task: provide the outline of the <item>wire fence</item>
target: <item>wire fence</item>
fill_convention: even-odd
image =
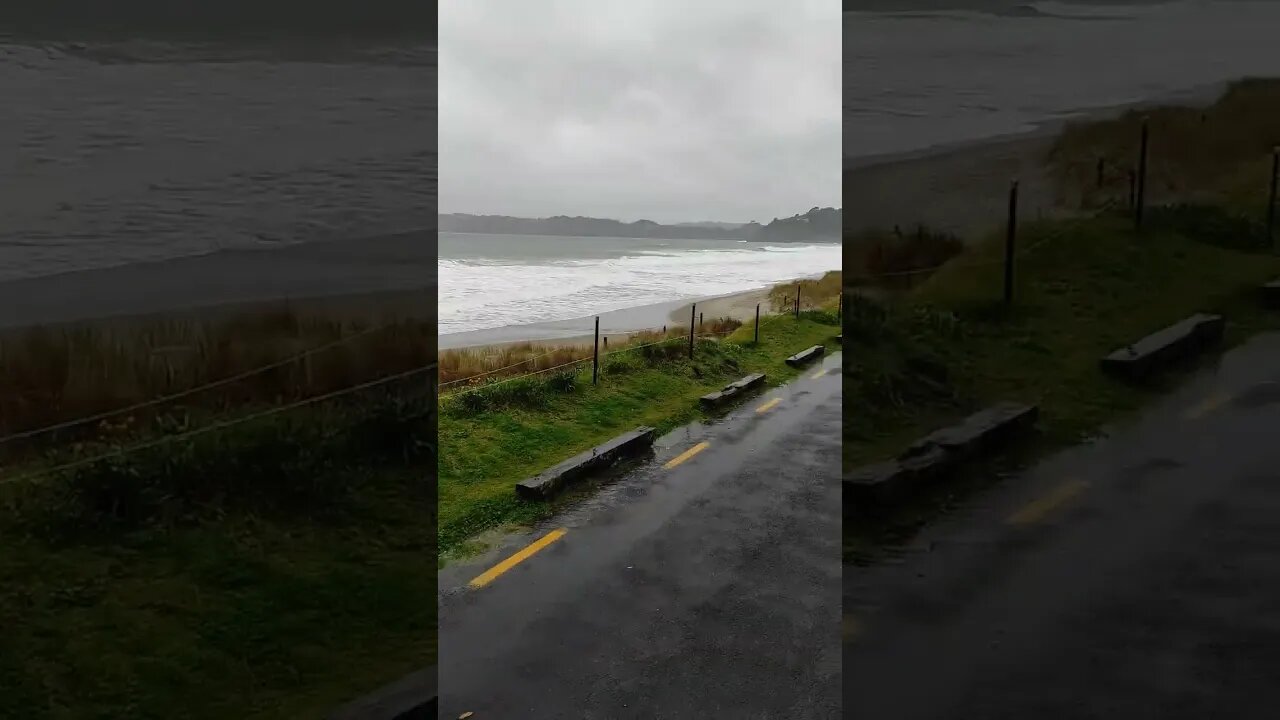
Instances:
[[[324,352],[343,346],[386,329],[391,326],[381,325],[368,328],[267,364],[189,388],[110,410],[53,424],[0,436],[0,446],[16,441],[33,439],[40,436],[95,423],[173,402],[215,389],[231,385],[274,370],[298,363]]]
[[[1150,199],[1151,176],[1161,159],[1151,153],[1152,128],[1149,117],[1143,117],[1133,136],[1136,157],[1129,166],[1114,157],[1098,156],[1089,181],[1078,188],[1080,205],[1077,212],[1063,210],[1078,217],[1105,215],[1129,218],[1135,233],[1141,234],[1163,220],[1175,219],[1172,226],[1190,231],[1202,240],[1234,247],[1277,252],[1277,215],[1280,190],[1280,145],[1273,145],[1265,158],[1269,173],[1248,192],[1250,198],[1266,198],[1261,212],[1255,217],[1252,209],[1217,208],[1218,212],[1206,212],[1203,206],[1206,188],[1196,188],[1195,181],[1182,183],[1181,193],[1173,193],[1156,205]],[[1002,299],[1007,306],[1014,302],[1015,273],[1019,261],[1059,238],[1058,234],[1048,234],[1026,248],[1017,248],[1019,225],[1019,181],[1014,179],[1010,182],[1002,255],[995,257],[966,257],[964,244],[953,236],[938,235],[931,238],[920,227],[917,237],[926,252],[938,253],[948,240],[958,245],[946,259],[919,267],[888,271],[868,271],[860,276],[847,271],[845,276],[873,286],[892,287],[895,279],[909,279],[931,275],[945,269],[961,270],[1003,265]],[[1188,151],[1194,157],[1203,148]],[[1248,158],[1235,158],[1237,163],[1246,162]],[[1110,182],[1119,178],[1128,183]],[[895,227],[895,234],[901,238],[901,232]]]
[[[438,360],[400,371],[394,372],[333,390],[282,403],[269,408],[179,432],[165,434],[100,453],[16,475],[0,476],[0,484],[35,479],[117,458],[137,452],[192,439],[202,435],[225,430],[321,403],[350,397],[357,394],[421,376],[430,375],[432,380],[424,389],[430,394],[430,407],[434,408],[438,390],[435,380],[438,372]],[[159,408],[220,388],[229,387],[283,368],[303,363],[311,358],[352,344],[394,327],[398,323],[385,323],[364,328],[338,338],[228,376],[111,409],[0,436],[0,447],[23,443],[31,443],[42,437],[96,425],[117,417],[131,417],[142,411]],[[16,454],[11,460],[28,460],[27,456]]]
[[[213,433],[415,377],[434,374],[429,386],[433,406],[442,393],[456,396],[551,373],[577,371],[591,362],[593,382],[599,382],[601,362],[622,354],[644,351],[657,346],[686,344],[688,357],[693,358],[698,340],[719,339],[739,331],[737,325],[725,329],[714,320],[708,332],[696,304],[691,307],[688,330],[674,336],[668,327],[647,331],[601,328],[597,317],[592,327],[577,327],[573,322],[561,323],[556,329],[593,338],[588,353],[581,344],[574,347],[553,347],[524,358],[440,382],[440,362],[432,362],[384,376],[188,430],[163,435],[19,475],[0,477],[0,483],[30,480]],[[287,367],[372,336],[393,326],[389,324],[369,327],[339,338],[221,378],[111,409],[0,436],[0,447],[48,436],[167,405]],[[947,268],[964,269],[1004,265],[1003,300],[1011,304],[1016,263],[1055,239],[1050,235],[1025,248],[1015,248],[1018,228],[1018,183],[1013,180],[1009,190],[1009,206],[1003,256],[966,259],[962,255],[922,267],[873,273],[864,278],[874,281],[925,276]],[[1145,216],[1149,145],[1149,127],[1143,122],[1137,164],[1127,172],[1128,196],[1105,198],[1095,209],[1105,211],[1123,210],[1132,216],[1135,229],[1142,231]],[[798,318],[803,310],[815,307],[797,285],[795,296],[785,293],[757,305],[752,340],[759,340],[761,308],[768,304],[763,316],[793,314]],[[1272,244],[1275,236],[1277,189],[1280,184],[1280,149],[1271,150],[1265,225],[1265,240]],[[1102,189],[1104,159],[1098,159],[1098,189]],[[609,348],[609,338],[622,336],[624,345]],[[549,357],[557,360],[545,368],[536,366]],[[843,292],[836,314],[844,315]]]
[[[440,382],[442,397],[453,397],[482,391],[513,382],[558,372],[575,372],[584,365],[592,364],[592,383],[600,382],[600,370],[609,358],[662,346],[685,346],[684,355],[692,360],[699,340],[722,339],[737,332],[744,326],[752,328],[752,342],[760,340],[760,318],[783,315],[799,315],[801,311],[818,309],[819,305],[806,298],[798,283],[795,294],[784,293],[780,297],[758,303],[752,320],[745,323],[735,319],[728,323],[722,318],[709,319],[698,311],[696,302],[690,306],[691,325],[668,325],[645,330],[625,329],[607,331],[598,329],[599,317],[592,326],[564,324],[557,326],[570,337],[591,337],[590,343],[566,342],[513,362],[505,362],[497,367],[480,370]],[[543,368],[535,367],[539,361],[559,356],[562,361]],[[483,363],[483,350],[463,349],[444,353],[473,353]],[[493,357],[502,358],[504,350],[498,349]],[[616,339],[621,334],[624,345],[618,346]],[[614,348],[609,347],[610,336],[615,338]]]
[[[231,419],[216,422],[187,431],[166,435],[85,457],[10,477],[0,477],[0,483],[10,483],[30,481],[121,457],[134,453],[195,438],[202,435],[225,430],[319,403],[344,397],[360,392],[435,371],[438,366],[436,362],[425,366],[394,374],[339,390],[274,407]]]

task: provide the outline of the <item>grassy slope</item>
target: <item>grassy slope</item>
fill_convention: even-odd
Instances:
[[[1095,206],[1109,201],[1123,203],[1128,193],[1128,171],[1138,161],[1141,122],[1146,118],[1150,128],[1148,192],[1155,202],[1180,201],[1213,202],[1255,214],[1264,206],[1271,166],[1271,151],[1280,141],[1276,123],[1280,116],[1280,79],[1258,78],[1234,82],[1219,100],[1207,107],[1168,106],[1130,111],[1113,120],[1072,123],[1058,136],[1048,162],[1059,184],[1062,199],[1072,205],[1080,201]],[[1103,188],[1096,188],[1097,159],[1105,159]]]
[[[320,717],[336,706],[435,661],[435,533],[430,498],[434,453],[420,448],[409,458],[403,445],[433,423],[415,413],[434,411],[433,398],[392,417],[376,396],[361,404],[288,414],[30,482],[0,482],[0,620],[6,634],[0,652],[0,718]],[[386,441],[383,448],[370,445],[370,433]]]
[[[231,520],[178,530],[141,532],[99,543],[52,544],[2,531],[0,617],[5,617],[5,641],[0,644],[0,717],[134,717],[138,718],[319,717],[337,705],[434,661],[434,541],[429,524],[406,509],[415,506],[398,481],[371,483],[385,488],[381,498],[369,502],[364,519],[340,526]]]
[[[816,321],[806,313],[799,322],[789,316],[763,317],[760,345],[750,346],[752,327],[744,326],[722,344],[707,342],[699,345],[693,364],[679,358],[654,365],[640,363],[602,376],[599,386],[590,386],[588,369],[572,392],[551,395],[545,406],[534,410],[508,407],[473,415],[444,410],[440,419],[439,541],[442,554],[459,548],[470,536],[506,522],[525,522],[547,514],[553,505],[522,502],[514,495],[513,484],[574,454],[639,425],[650,425],[664,431],[698,418],[697,397],[749,372],[766,372],[774,384],[793,378],[797,372],[784,364],[784,358],[812,344],[827,343],[838,331],[833,325]]]
[[[971,265],[992,258],[997,248],[990,243],[958,259],[893,306],[884,322],[869,321],[847,333],[867,335],[865,343],[853,338],[846,356],[846,402],[863,409],[858,414],[846,413],[846,467],[893,455],[918,435],[993,401],[1014,400],[1039,404],[1049,446],[1073,442],[1091,434],[1108,421],[1140,407],[1173,381],[1138,387],[1111,380],[1098,370],[1100,356],[1197,311],[1221,312],[1228,318],[1227,343],[1236,343],[1261,330],[1280,326],[1280,317],[1263,311],[1253,294],[1259,284],[1280,274],[1280,258],[1217,248],[1168,231],[1135,236],[1127,219],[1100,218],[1030,225],[1021,233],[1026,248],[1047,240],[1018,263],[1015,309],[1006,313],[998,303],[1003,269],[997,264]],[[883,529],[846,523],[846,550],[853,549]],[[916,524],[938,508],[911,507],[893,522]]]

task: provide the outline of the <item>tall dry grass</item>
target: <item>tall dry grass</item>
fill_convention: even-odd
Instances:
[[[773,312],[782,313],[793,311],[798,287],[802,310],[822,308],[835,305],[842,289],[842,271],[829,271],[820,278],[802,280],[797,282],[778,284],[771,288],[768,295],[769,304]]]
[[[1059,201],[1069,207],[1127,206],[1131,171],[1137,166],[1143,117],[1148,119],[1150,132],[1147,190],[1149,203],[1226,203],[1239,208],[1255,209],[1265,202],[1270,172],[1270,152],[1280,141],[1280,79],[1248,79],[1231,84],[1219,100],[1207,107],[1168,106],[1130,111],[1113,120],[1073,123],[1062,130],[1047,159],[1059,186]],[[1102,160],[1102,184],[1098,183],[1098,161]]]
[[[180,407],[217,411],[255,403],[280,403],[333,391],[431,363],[436,344],[435,323],[426,321],[390,320],[384,325],[363,321],[342,321],[286,310],[234,314],[215,320],[161,318],[24,329],[0,337],[0,437],[104,413],[223,380],[330,343],[339,344],[300,360],[177,400],[76,429],[74,437],[110,434]]]
[[[844,245],[844,263],[850,283],[856,285],[872,285],[888,288],[910,287],[928,277],[929,271],[940,267],[964,251],[965,243],[960,237],[952,233],[919,226],[909,231],[895,230],[868,230],[846,238]]]
[[[527,342],[503,345],[447,350],[439,352],[440,380],[443,394],[507,378],[535,373],[543,373],[570,363],[590,361],[593,356],[593,345],[576,342],[563,344]],[[665,332],[657,330],[636,332],[623,336],[609,336],[607,343],[602,343],[601,354],[613,354],[627,352],[668,339],[688,337],[689,327],[672,325]],[[729,318],[705,319],[695,333],[700,337],[726,335],[741,326],[741,321]]]

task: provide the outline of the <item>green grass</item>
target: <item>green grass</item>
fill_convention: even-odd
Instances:
[[[828,344],[838,331],[834,313],[823,311],[803,312],[799,321],[789,315],[762,318],[760,344],[752,345],[752,326],[745,326],[723,341],[700,341],[692,363],[683,357],[685,346],[678,340],[646,359],[638,351],[614,357],[626,359],[606,362],[599,386],[590,385],[590,370],[545,381],[517,381],[517,390],[496,390],[481,402],[471,403],[450,398],[443,402],[440,416],[439,545],[442,555],[467,549],[469,539],[486,530],[508,523],[529,523],[553,511],[555,503],[532,503],[516,498],[514,483],[622,432],[643,424],[653,426],[662,432],[699,418],[698,397],[746,374],[765,371],[774,385],[795,377],[798,372],[784,364],[785,357],[814,344]]]
[[[1235,344],[1260,331],[1280,327],[1280,316],[1266,312],[1256,299],[1257,286],[1280,275],[1280,257],[1239,251],[1197,241],[1173,226],[1135,236],[1127,218],[1102,218],[1036,223],[1023,227],[1021,243],[1036,250],[1018,261],[1014,305],[1007,310],[1000,301],[1003,270],[999,264],[976,264],[998,256],[998,242],[983,243],[937,273],[921,286],[883,307],[864,302],[850,308],[845,371],[846,407],[859,407],[859,413],[845,414],[845,467],[891,457],[919,435],[995,401],[1010,400],[1040,405],[1045,448],[1077,442],[1170,389],[1178,374],[1144,385],[1123,384],[1100,373],[1098,359],[1113,350],[1198,311],[1221,313],[1227,318],[1227,345]],[[846,550],[860,548],[883,528],[846,523]],[[912,507],[892,522],[917,523],[938,507]]]
[[[369,481],[383,496],[368,503],[363,519],[331,526],[238,519],[174,529],[140,531],[108,542],[60,544],[33,539],[8,530],[0,533],[1,616],[9,618],[0,648],[0,718],[138,718],[315,717],[435,660],[434,539],[429,519],[407,509],[427,504],[402,491],[407,479],[391,476]]]
[[[391,393],[304,409],[32,480],[16,480],[12,467],[0,485],[0,615],[6,635],[0,646],[0,718],[228,718],[321,717],[333,708],[435,661],[435,526],[432,499],[435,446],[416,442],[428,436],[436,403],[425,391],[406,403],[409,387]],[[50,458],[84,457],[103,448],[88,446]]]

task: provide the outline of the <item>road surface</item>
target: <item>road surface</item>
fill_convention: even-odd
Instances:
[[[1280,706],[1280,441],[1280,336],[1262,336],[1233,352],[1108,439],[1062,453],[1009,481],[919,536],[888,563],[845,569],[844,717],[883,720],[1124,718],[1128,720],[1276,717]]]
[[[472,720],[727,718],[840,718],[840,502],[841,382],[839,353],[834,353],[791,383],[753,398],[721,421],[681,429],[660,439],[654,455],[571,512],[479,561],[442,570],[439,624],[441,719],[473,712]],[[483,573],[518,550],[525,559],[502,574]],[[473,590],[468,583],[479,575],[489,583]]]

